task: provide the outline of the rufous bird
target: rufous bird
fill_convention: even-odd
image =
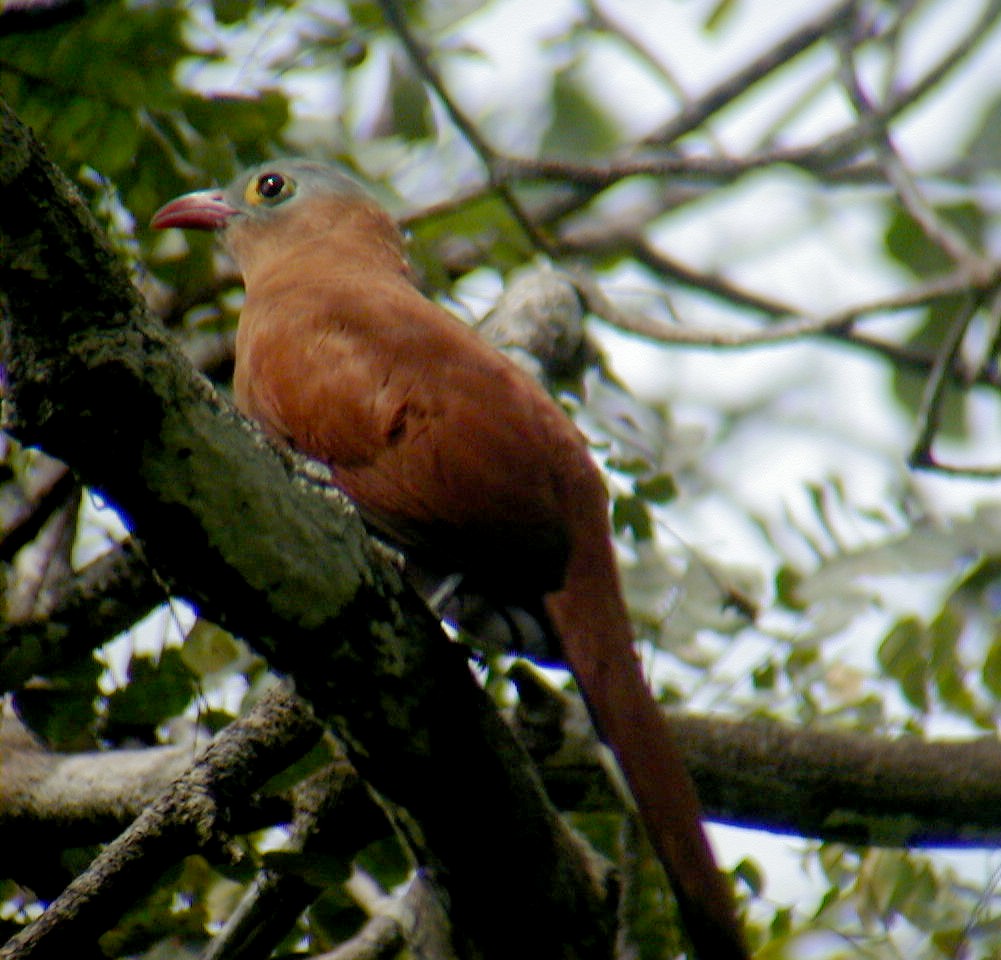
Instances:
[[[256,166],[223,190],[200,191],[179,197],[156,212],[152,226],[216,230],[242,274],[246,293],[237,331],[234,388],[237,406],[274,438],[327,465],[336,485],[355,503],[368,523],[423,569],[461,574],[461,588],[486,599],[496,608],[528,611],[556,637],[601,738],[611,747],[679,903],[681,917],[700,960],[745,960],[747,956],[730,888],[718,870],[701,823],[698,798],[671,729],[644,680],[617,574],[609,526],[607,490],[581,433],[543,388],[464,323],[421,294],[405,255],[403,237],[392,219],[356,181],[329,166],[297,159]]]

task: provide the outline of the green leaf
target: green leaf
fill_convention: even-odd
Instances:
[[[279,795],[289,791],[307,777],[330,765],[334,757],[330,747],[325,739],[321,738],[306,754],[296,759],[286,768],[259,787],[257,792],[261,795]]]
[[[338,885],[328,887],[310,906],[308,911],[310,938],[313,946],[328,950],[355,935],[368,916]]]
[[[88,164],[108,177],[116,177],[134,163],[142,134],[135,112],[123,110],[111,110],[108,115],[99,140],[93,145],[93,149],[88,158]]]
[[[791,908],[783,908],[776,911],[769,926],[769,931],[772,937],[776,939],[788,936],[792,930],[793,913]]]
[[[503,271],[522,265],[532,254],[532,248],[504,202],[495,195],[489,194],[475,199],[447,213],[425,219],[411,226],[408,253],[422,275],[427,286],[438,289],[449,289],[453,278],[444,270],[442,251],[447,249],[453,252],[464,245],[473,250],[490,249],[490,263]]]
[[[359,866],[377,878],[384,887],[390,888],[405,882],[412,870],[412,864],[395,837],[391,836],[371,844],[355,859]]]
[[[776,598],[779,603],[791,610],[802,611],[806,609],[807,605],[800,598],[798,594],[799,587],[803,580],[802,573],[790,565],[784,565],[777,571],[775,579]]]
[[[319,889],[342,883],[350,876],[352,865],[349,858],[318,852],[295,852],[278,850],[264,854],[262,858],[263,866],[283,873],[297,876]]]
[[[968,924],[946,930],[936,931],[931,935],[931,942],[943,957],[960,957],[965,956],[970,939],[970,928]]]
[[[612,514],[612,521],[615,532],[620,534],[628,530],[639,541],[646,541],[651,539],[653,535],[653,524],[649,508],[644,500],[636,496],[621,496],[614,499]]]
[[[423,82],[410,67],[394,59],[390,70],[389,89],[389,106],[393,122],[393,129],[408,141],[427,139],[436,134],[430,98]]]
[[[712,8],[706,18],[704,30],[708,33],[720,33],[727,20],[729,20],[735,12],[737,4],[734,0],[718,0]]]
[[[257,6],[256,0],[212,0],[213,13],[217,22],[223,24],[231,24],[246,19]]]
[[[959,639],[965,625],[965,619],[957,613],[954,605],[947,603],[928,627],[928,636],[931,647],[932,675],[935,687],[944,704],[967,717],[974,718],[979,711],[974,698],[966,683],[966,670],[958,655]]]
[[[773,661],[769,661],[754,668],[751,675],[752,680],[752,684],[755,690],[769,690],[774,689],[777,679],[778,673],[776,665]]]
[[[755,861],[745,857],[736,866],[733,872],[735,876],[745,884],[754,896],[761,896],[765,887],[765,877],[761,869]]]
[[[1001,699],[1001,627],[995,631],[981,671],[981,679],[989,693],[997,699]]]
[[[633,476],[639,476],[648,473],[650,469],[650,463],[648,458],[642,457],[620,457],[612,456],[607,458],[606,463],[607,468],[626,475]]]
[[[289,105],[285,97],[273,90],[254,96],[224,96],[204,97],[194,94],[184,94],[179,105],[185,120],[204,138],[205,146],[228,143],[232,145],[242,162],[258,161],[267,151],[289,119]],[[234,172],[228,150],[221,149],[214,162],[202,168],[221,180],[228,180]],[[225,158],[226,162],[219,164],[220,157]]]
[[[917,221],[901,207],[895,206],[887,226],[884,240],[887,253],[917,278],[927,278],[940,275],[952,269],[954,265],[946,253],[930,239]],[[982,245],[986,221],[983,209],[979,206],[968,202],[937,207],[935,213],[946,223],[967,238],[976,247]]]
[[[657,474],[647,479],[637,480],[634,485],[634,490],[637,496],[649,502],[660,504],[666,503],[672,500],[677,496],[678,490],[675,480],[670,474]]]
[[[47,677],[17,692],[16,701],[19,713],[24,722],[53,748],[62,751],[94,749],[95,706],[99,697],[98,681],[103,669],[96,659],[88,656],[52,673]]]
[[[926,712],[929,706],[928,690],[929,684],[929,647],[928,636],[923,626],[916,617],[905,617],[897,622],[881,643],[878,650],[878,662],[885,673],[897,682],[906,700],[921,711]]]
[[[158,659],[143,655],[133,656],[128,666],[129,681],[127,686],[114,692],[108,699],[107,719],[109,727],[140,731],[153,728],[168,719],[182,713],[197,692],[191,672],[185,664],[180,651],[175,649],[166,649]]]
[[[819,660],[819,652],[816,644],[805,642],[794,644],[785,662],[785,671],[791,678],[804,674],[816,665]]]
[[[552,94],[552,118],[542,140],[541,151],[544,155],[581,161],[590,157],[605,157],[618,145],[619,133],[617,125],[607,111],[595,98],[584,82],[578,64],[574,63],[558,72],[554,78]]]
[[[199,619],[186,636],[181,649],[181,661],[194,675],[202,677],[217,672],[239,660],[244,656],[244,648],[230,633],[207,621]]]
[[[195,944],[207,940],[206,925],[210,918],[207,912],[207,902],[212,891],[222,880],[201,856],[187,856],[181,864],[168,870],[160,885],[137,903],[131,906],[115,927],[100,936],[100,947],[108,957],[143,954],[159,941],[167,940],[173,944],[170,954],[172,960],[195,959],[196,953],[178,948],[184,943]]]

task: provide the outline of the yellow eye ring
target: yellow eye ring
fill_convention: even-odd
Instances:
[[[283,201],[295,193],[296,186],[294,181],[280,173],[274,171],[264,173],[251,180],[247,185],[244,196],[246,202],[252,205],[274,205]]]

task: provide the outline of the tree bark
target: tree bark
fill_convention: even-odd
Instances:
[[[7,362],[6,426],[23,442],[55,454],[120,510],[164,582],[207,616],[241,636],[289,676],[345,746],[352,763],[392,811],[399,829],[446,901],[460,957],[608,957],[614,921],[606,891],[544,794],[530,761],[468,669],[465,654],[447,640],[429,614],[370,539],[342,497],[308,483],[200,377],[148,315],[127,275],[76,195],[7,107],[0,109],[0,182],[10,202],[0,208],[0,281]]]

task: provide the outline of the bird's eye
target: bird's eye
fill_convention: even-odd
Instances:
[[[261,176],[258,181],[258,193],[265,199],[274,199],[280,195],[285,186],[285,180],[280,174],[274,173],[270,173]]]
[[[295,184],[293,180],[277,172],[267,172],[250,181],[245,192],[245,198],[248,203],[255,205],[274,205],[290,197],[295,191]]]

